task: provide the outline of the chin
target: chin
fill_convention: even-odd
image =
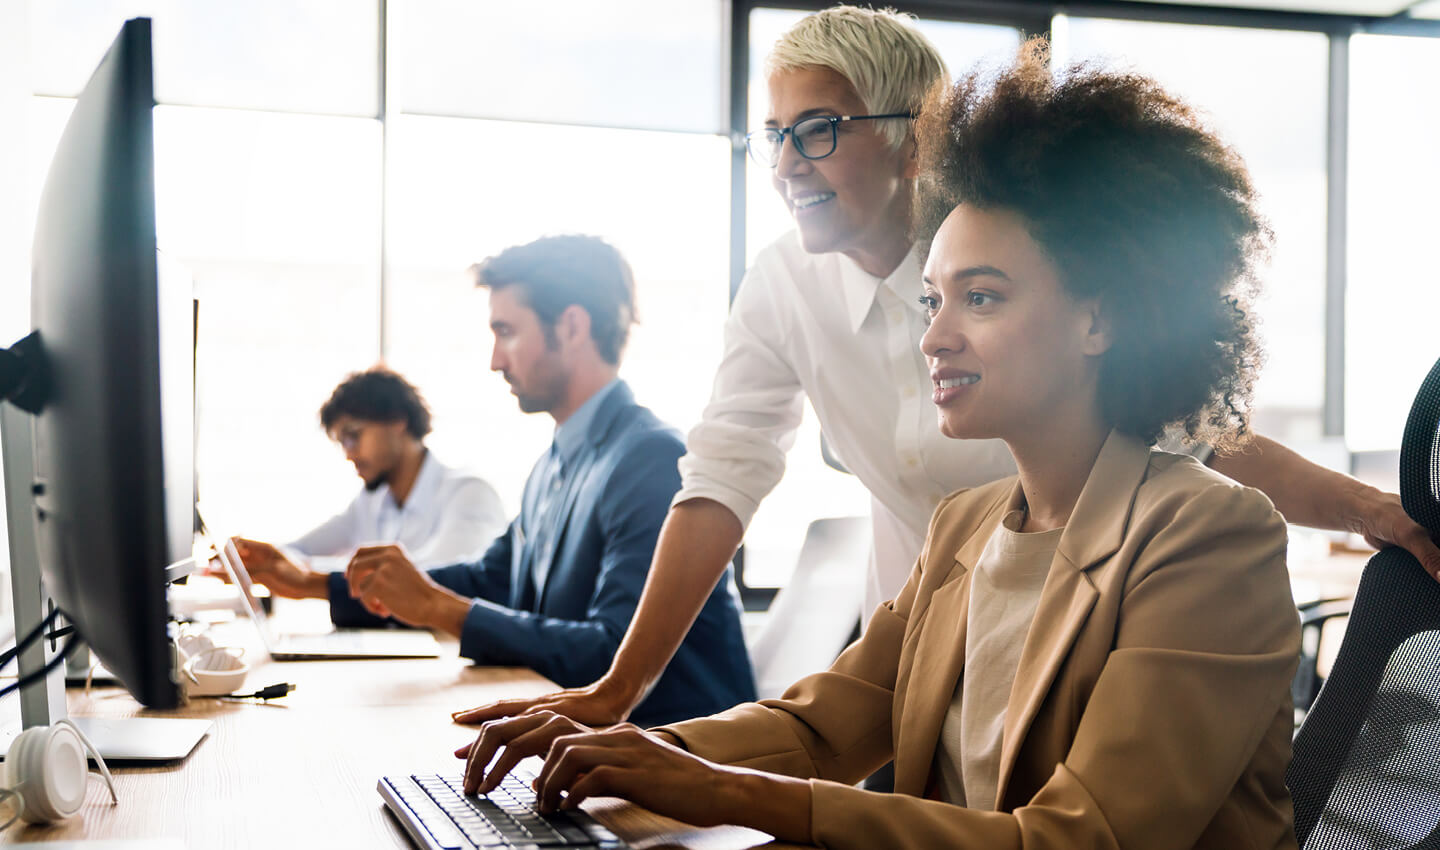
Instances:
[[[843,249],[839,239],[833,234],[821,228],[808,228],[797,221],[796,228],[802,248],[808,253],[819,254],[835,252]]]
[[[972,425],[968,425],[958,417],[947,417],[942,410],[938,421],[939,429],[942,435],[951,439],[982,439],[993,435],[982,433]]]

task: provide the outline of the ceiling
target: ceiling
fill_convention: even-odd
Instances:
[[[1440,0],[1163,0],[1168,3],[1214,7],[1226,7],[1288,12],[1295,12],[1374,17],[1391,17],[1408,11],[1411,17],[1424,18],[1440,18]]]

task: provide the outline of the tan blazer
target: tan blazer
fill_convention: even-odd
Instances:
[[[924,797],[933,789],[939,732],[963,668],[971,568],[1007,509],[1020,503],[1017,478],[947,496],[932,519],[926,547],[900,596],[876,610],[863,638],[844,652],[830,670],[797,682],[780,700],[738,706],[722,714],[668,727],[692,752],[712,760],[811,779],[812,841],[825,847],[1002,848],[1294,848],[1292,808],[1284,782],[1293,722],[1289,686],[1299,651],[1299,626],[1285,568],[1286,526],[1266,498],[1184,457],[1148,449],[1134,439],[1112,433],[1102,449],[1059,543],[1019,663],[1005,721],[995,813],[973,811]],[[865,791],[851,785],[894,756],[896,796]]]

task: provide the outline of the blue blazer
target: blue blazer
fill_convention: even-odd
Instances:
[[[473,600],[460,639],[460,654],[484,665],[528,666],[565,688],[589,684],[606,673],[639,601],[661,526],[681,482],[676,463],[685,450],[680,434],[637,403],[623,381],[604,397],[558,498],[562,520],[543,587],[537,588],[528,569],[521,517],[517,517],[478,561],[433,569],[428,573],[438,583]],[[652,725],[711,714],[756,698],[753,673],[743,638],[733,581],[727,569],[657,685],[631,715],[634,723]],[[382,622],[351,598],[342,572],[330,577],[331,614],[338,625],[370,625]],[[537,463],[526,485],[524,505],[534,504],[536,489],[548,485],[544,463]]]

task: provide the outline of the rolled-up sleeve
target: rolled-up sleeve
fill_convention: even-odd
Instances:
[[[723,355],[702,420],[687,436],[687,454],[678,462],[683,485],[671,504],[698,498],[711,499],[725,506],[747,527],[759,504],[782,478],[787,454],[803,414],[803,391],[787,350],[790,323],[788,312],[761,268],[754,268],[745,276],[726,324]]]

